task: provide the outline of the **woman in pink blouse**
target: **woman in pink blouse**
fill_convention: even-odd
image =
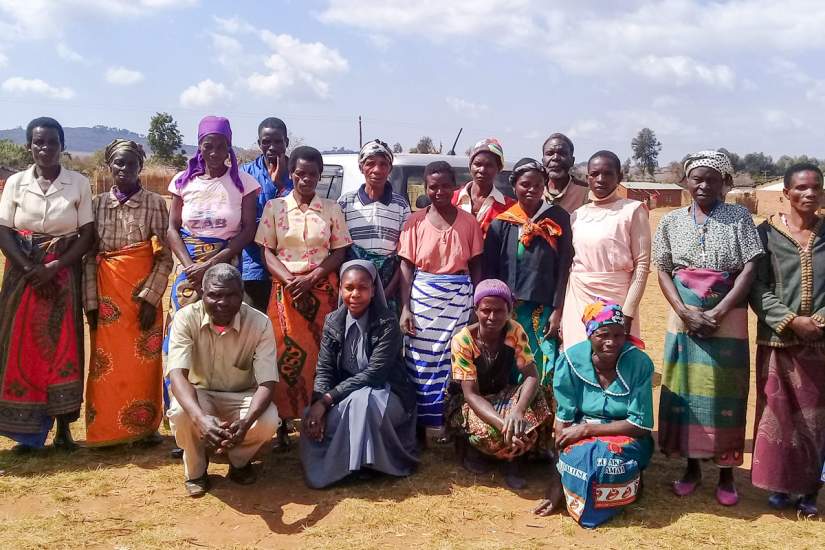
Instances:
[[[287,197],[269,200],[264,209],[255,239],[264,249],[265,262],[274,282],[268,310],[277,340],[279,382],[275,389],[274,400],[282,419],[300,418],[311,402],[316,367],[324,318],[338,306],[338,283],[336,274],[352,241],[342,212],[336,201],[319,198],[315,193],[323,168],[323,158],[314,147],[297,147],[289,156],[289,173],[295,188]],[[289,446],[285,422],[279,431],[279,447]]]
[[[599,151],[589,159],[587,176],[590,202],[576,209],[571,216],[574,257],[568,284],[562,321],[562,341],[566,349],[585,340],[586,336],[581,319],[586,305],[604,299],[620,304],[625,315],[625,325],[628,333],[638,338],[640,333],[639,306],[649,272],[651,240],[648,212],[644,204],[638,201],[622,198],[618,194],[618,186],[622,179],[621,160],[611,151]]]

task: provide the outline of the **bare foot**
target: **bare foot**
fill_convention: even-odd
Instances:
[[[544,517],[562,511],[564,504],[564,497],[560,482],[555,479],[547,490],[547,498],[541,501],[537,507],[533,510],[533,514]]]

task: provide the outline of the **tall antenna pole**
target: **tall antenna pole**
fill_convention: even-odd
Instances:
[[[359,150],[363,147],[363,143],[362,124],[362,119],[361,115],[359,115],[358,120],[359,140]]]

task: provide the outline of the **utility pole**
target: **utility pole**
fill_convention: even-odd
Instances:
[[[363,143],[362,124],[362,119],[361,115],[359,115],[358,120],[359,140],[359,150],[363,147]]]

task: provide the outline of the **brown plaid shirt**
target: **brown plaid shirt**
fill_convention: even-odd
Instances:
[[[168,212],[164,198],[156,193],[143,189],[131,197],[122,205],[111,191],[99,194],[93,200],[93,209],[98,237],[95,246],[84,259],[84,303],[87,311],[98,309],[97,282],[97,265],[96,256],[98,252],[109,252],[156,238],[161,248],[155,252],[154,266],[138,296],[153,305],[158,306],[168,285],[168,280],[173,264],[172,254],[166,242],[166,233],[168,225]]]

